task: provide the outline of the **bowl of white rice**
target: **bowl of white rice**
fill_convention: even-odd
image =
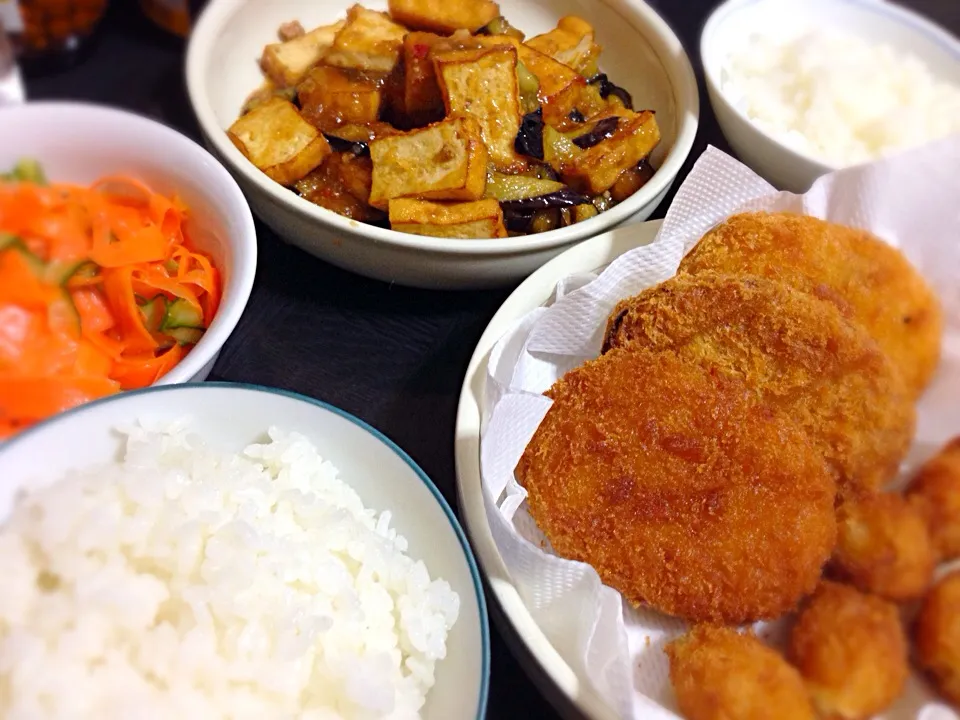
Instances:
[[[6,720],[57,718],[152,718],[360,720],[479,720],[485,714],[490,659],[487,615],[478,570],[460,525],[438,490],[408,455],[377,431],[337,408],[290,393],[251,386],[211,383],[150,388],[118,395],[68,411],[20,434],[0,449],[0,716]]]
[[[960,41],[940,27],[903,7],[879,0],[729,0],[718,7],[706,22],[701,38],[701,56],[710,102],[726,139],[742,161],[780,189],[804,193],[816,178],[834,170],[871,161],[960,132]]]

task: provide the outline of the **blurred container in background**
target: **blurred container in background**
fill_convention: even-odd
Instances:
[[[193,22],[207,0],[140,0],[140,4],[145,14],[159,26],[172,33],[184,37],[188,35]]]
[[[107,7],[107,0],[0,0],[0,23],[4,26],[25,73],[34,73],[65,68],[76,64],[89,43]]]
[[[13,49],[4,30],[4,26],[0,22],[0,106],[22,103],[25,99],[23,86],[18,66],[13,53]]]

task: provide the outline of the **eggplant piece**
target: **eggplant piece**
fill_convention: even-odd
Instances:
[[[360,141],[352,141],[343,139],[327,133],[323,133],[325,137],[333,150],[337,152],[349,152],[358,157],[369,155],[369,147],[367,143]]]
[[[532,216],[529,231],[530,233],[535,234],[549,231],[555,229],[561,225],[561,211],[556,208],[537,210]]]
[[[541,106],[534,111],[523,116],[518,133],[515,140],[514,148],[518,153],[541,160],[544,159],[543,137],[544,125]]]
[[[588,132],[573,139],[572,142],[578,147],[582,149],[587,149],[596,145],[605,139],[613,135],[617,129],[620,118],[616,116],[612,116],[601,120]]]
[[[562,189],[548,194],[501,202],[501,206],[505,213],[519,214],[525,212],[543,209],[569,207],[591,202],[591,199],[566,187]]]
[[[636,192],[652,178],[655,171],[645,158],[636,166],[624,171],[610,189],[611,196],[614,201],[619,203],[625,200]]]
[[[587,79],[587,83],[593,85],[599,85],[599,91],[602,98],[605,99],[612,95],[618,98],[628,110],[634,110],[632,97],[628,91],[610,81],[605,73],[599,73]]]
[[[577,123],[581,123],[585,122],[586,118],[579,109],[575,108],[568,114],[568,119],[572,122]]]
[[[483,27],[476,32],[477,35],[491,35],[500,36],[504,35],[513,37],[520,42],[524,41],[525,37],[524,33],[511,25],[504,16],[499,16]]]

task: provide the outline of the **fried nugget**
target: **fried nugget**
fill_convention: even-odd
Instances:
[[[823,717],[849,720],[865,719],[887,708],[901,693],[909,673],[907,644],[897,607],[880,598],[862,593],[852,587],[824,581],[802,611],[791,632],[788,656],[804,678],[815,707]]]
[[[769,720],[774,708],[778,720],[815,720],[816,716],[799,673],[778,654],[751,634],[742,634],[733,629],[701,626],[668,644],[665,649],[670,661],[670,675],[680,710],[687,720]]]
[[[943,320],[939,302],[924,280],[899,251],[866,232],[795,214],[757,212],[733,216],[706,234],[680,265],[680,273],[694,273],[706,270],[760,275],[779,280],[832,302],[847,316],[861,323],[887,354],[903,376],[907,386],[915,397],[926,387],[939,361]]]
[[[846,320],[834,306],[777,281],[746,275],[725,275],[706,271],[691,275],[681,275],[618,304],[608,323],[605,347],[639,346],[654,350],[670,350],[693,360],[703,359],[743,379],[766,402],[780,407],[806,431],[827,461],[841,490],[876,490],[894,476],[910,445],[916,420],[912,399],[895,368],[864,329]]]
[[[960,709],[960,569],[945,577],[937,583],[925,599],[916,622],[914,639],[918,664],[931,679],[941,694]]]
[[[960,435],[945,445],[940,452],[924,464],[906,491],[908,498],[923,514],[927,522],[935,548],[941,560],[950,560],[960,557]]]
[[[818,451],[788,417],[758,400],[737,378],[666,353],[616,349],[566,374],[547,393],[555,401],[522,456],[515,474],[528,493],[528,509],[559,555],[593,565],[605,583],[617,589],[633,604],[643,604],[691,621],[738,623],[777,617],[793,608],[802,595],[812,591],[835,543],[834,483]]]
[[[838,508],[838,532],[837,545],[830,567],[835,576],[851,583],[861,590],[898,602],[921,598],[932,582],[936,558],[928,529],[922,514],[900,495],[885,493],[845,502]]]

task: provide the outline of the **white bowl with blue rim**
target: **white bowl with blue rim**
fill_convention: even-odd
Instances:
[[[740,107],[725,81],[724,68],[730,53],[754,35],[777,37],[788,35],[792,37],[811,29],[826,28],[860,38],[872,44],[884,44],[919,58],[938,79],[960,85],[960,39],[918,14],[885,0],[727,0],[714,11],[705,25],[701,36],[700,53],[710,102],[725,138],[742,161],[778,188],[804,193],[817,178],[839,168],[797,151],[757,126]]]
[[[199,434],[210,447],[236,453],[252,442],[262,441],[269,426],[303,434],[361,497],[366,507],[392,513],[392,526],[409,541],[408,555],[424,561],[431,577],[443,577],[460,596],[460,614],[447,639],[447,656],[436,665],[436,684],[430,691],[421,715],[426,720],[480,720],[485,716],[489,679],[490,651],[487,613],[478,569],[462,528],[438,489],[406,453],[374,428],[345,412],[327,404],[289,392],[247,385],[204,383],[149,388],[127,392],[70,410],[24,431],[0,448],[0,525],[8,517],[18,490],[53,483],[70,471],[116,460],[122,441],[115,429],[141,420],[164,422],[190,418],[190,431]]]

